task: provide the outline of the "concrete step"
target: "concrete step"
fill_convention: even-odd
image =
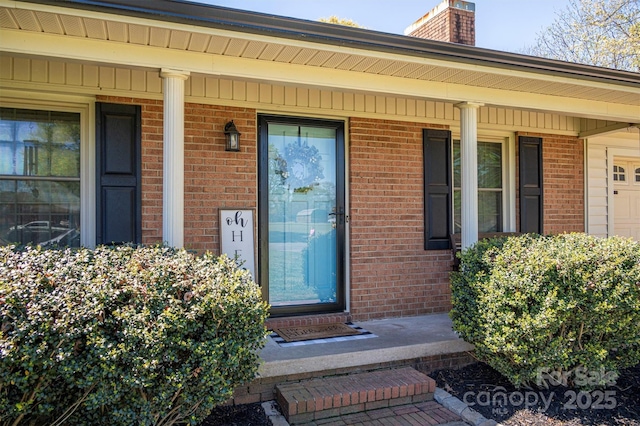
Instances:
[[[302,424],[323,419],[384,408],[423,402],[432,400],[435,389],[435,381],[424,374],[410,367],[382,370],[338,376],[313,379],[294,383],[280,384],[276,386],[276,399],[284,415],[291,424]]]

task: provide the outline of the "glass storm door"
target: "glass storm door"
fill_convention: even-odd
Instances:
[[[265,298],[271,305],[271,315],[281,315],[344,310],[344,236],[345,228],[344,163],[344,122],[272,116],[260,116],[259,137],[259,232],[260,284]]]

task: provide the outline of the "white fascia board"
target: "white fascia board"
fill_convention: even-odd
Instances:
[[[230,78],[254,80],[317,87],[324,87],[355,91],[403,96],[452,102],[475,102],[505,107],[532,109],[543,112],[569,114],[581,117],[607,120],[635,122],[640,115],[640,106],[621,104],[555,96],[411,79],[300,65],[217,55],[99,40],[15,30],[1,29],[2,51],[22,55],[49,57],[125,67],[138,67],[155,69],[170,68],[191,72]]]

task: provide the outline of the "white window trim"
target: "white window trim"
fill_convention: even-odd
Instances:
[[[3,89],[0,100],[3,107],[79,113],[81,129],[80,159],[80,245],[87,247],[95,247],[96,235],[96,213],[95,130],[95,98],[89,97],[59,95],[31,92],[21,92]]]
[[[516,232],[516,151],[515,144],[516,138],[514,133],[494,132],[485,132],[478,130],[477,142],[493,142],[502,144],[502,195],[503,221],[502,232]],[[460,139],[460,133],[452,133],[451,160],[451,169],[453,174],[453,142]],[[454,203],[454,198],[452,195],[451,200],[452,227],[453,225],[455,212]],[[452,190],[454,189],[452,176]]]
[[[503,201],[507,211],[505,215],[504,232],[516,232],[516,139],[515,134],[512,133],[505,137],[503,146],[504,154],[503,160],[505,163],[505,171],[503,174],[504,184]]]

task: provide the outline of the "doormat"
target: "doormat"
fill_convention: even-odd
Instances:
[[[303,326],[298,326],[274,328],[273,331],[287,343],[294,342],[318,339],[323,339],[336,337],[351,336],[361,334],[361,331],[346,324],[340,323],[336,323],[332,324],[323,324]]]
[[[309,340],[303,340],[287,342],[279,335],[276,332],[272,331],[269,336],[271,339],[281,347],[292,347],[326,343],[341,342],[359,340],[374,338],[379,337],[359,326],[350,323],[345,324],[358,332],[357,334],[333,337],[316,338]]]

